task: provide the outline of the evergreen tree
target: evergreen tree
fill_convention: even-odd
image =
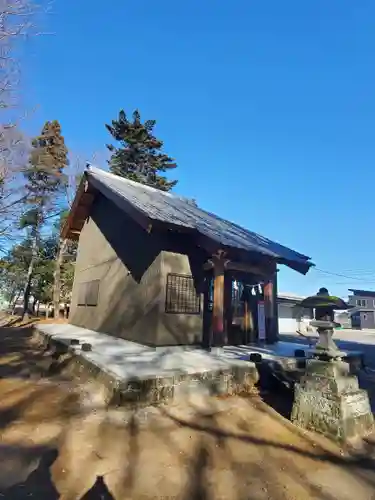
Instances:
[[[110,171],[116,175],[165,191],[171,190],[177,183],[177,181],[168,181],[166,177],[158,174],[177,167],[172,158],[162,152],[163,142],[158,139],[153,135],[153,131],[156,121],[154,120],[148,120],[142,123],[138,110],[134,111],[132,121],[128,120],[125,112],[121,109],[118,119],[112,121],[112,125],[106,125],[106,127],[114,139],[120,143],[120,147],[117,148],[112,145],[106,145],[111,153],[111,157],[109,161]]]
[[[7,255],[0,260],[0,278],[1,292],[8,302],[8,308],[13,310],[16,302],[22,295],[26,277],[27,270],[31,256],[31,251],[32,243],[30,239],[25,239],[19,244],[15,245],[8,251]]]
[[[24,294],[24,307],[23,316],[28,313],[29,300],[34,269],[37,259],[40,242],[41,230],[47,219],[58,206],[66,187],[66,177],[63,172],[68,163],[68,151],[65,144],[64,138],[61,134],[61,128],[58,121],[52,121],[45,124],[40,135],[32,141],[32,148],[28,165],[24,171],[26,182],[26,197],[29,208],[21,218],[21,227],[27,228],[32,242],[32,251],[28,269]]]

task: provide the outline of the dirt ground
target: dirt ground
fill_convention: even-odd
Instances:
[[[49,363],[41,349],[32,342],[32,327],[18,328],[0,328],[0,498],[16,500],[29,498],[74,500],[85,499],[158,499],[205,500],[211,499],[244,500],[340,499],[375,500],[375,462],[370,458],[348,459],[330,442],[318,436],[296,430],[256,395],[252,397],[188,401],[184,404],[134,412],[122,410],[107,410],[104,406],[101,388],[90,384],[80,385],[63,374],[42,375]],[[368,441],[369,453],[374,443]]]

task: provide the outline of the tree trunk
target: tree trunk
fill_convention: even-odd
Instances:
[[[16,289],[14,288],[11,293],[8,303],[8,310],[13,310],[14,299],[16,295]]]
[[[14,296],[12,300],[12,305],[11,310],[12,308],[12,314],[14,315],[17,304],[18,299],[19,300],[21,293],[21,289],[18,289],[16,294]]]
[[[37,232],[35,231],[33,237],[32,253],[29,265],[28,270],[25,289],[24,288],[23,305],[22,320],[29,318],[29,302],[31,290],[31,283],[33,275],[34,268],[37,256]]]
[[[55,262],[54,279],[53,301],[54,309],[54,318],[59,320],[60,314],[60,307],[61,285],[61,267],[63,263],[64,255],[67,244],[67,240],[60,239],[59,242],[57,257]]]

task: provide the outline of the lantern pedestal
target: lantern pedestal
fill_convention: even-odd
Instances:
[[[320,359],[309,359],[306,364],[306,373],[296,385],[292,415],[292,422],[305,429],[321,433],[339,442],[343,442],[369,434],[373,429],[374,423],[367,392],[359,389],[357,377],[350,374],[349,364],[338,359],[332,358],[328,361]]]
[[[320,338],[315,347],[314,358],[306,361],[306,371],[299,384],[296,384],[292,414],[292,421],[300,427],[318,432],[341,442],[363,437],[373,430],[374,423],[367,392],[359,388],[357,377],[350,373],[350,365],[341,359],[345,353],[341,352],[332,339],[334,328],[338,326],[334,321],[334,310],[341,310],[348,309],[349,305],[337,297],[331,296],[326,288],[321,288],[315,296],[308,297],[301,302],[300,307],[315,308],[315,320],[309,323],[316,328]]]
[[[315,346],[315,351],[314,353],[316,357],[321,358],[328,360],[341,358],[345,356],[345,353],[339,350],[339,349],[333,340],[332,337],[334,333],[334,328],[341,325],[335,322],[329,321],[322,321],[314,320],[310,322],[311,326],[316,328],[319,335],[319,339]]]

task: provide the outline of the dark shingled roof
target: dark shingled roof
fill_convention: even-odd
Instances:
[[[309,257],[294,251],[286,247],[219,217],[198,207],[195,202],[171,193],[164,192],[114,175],[110,173],[94,167],[89,167],[85,173],[88,183],[121,208],[126,203],[149,220],[164,223],[174,227],[194,231],[225,248],[243,250],[247,252],[254,252],[274,259],[305,274],[312,265]]]

